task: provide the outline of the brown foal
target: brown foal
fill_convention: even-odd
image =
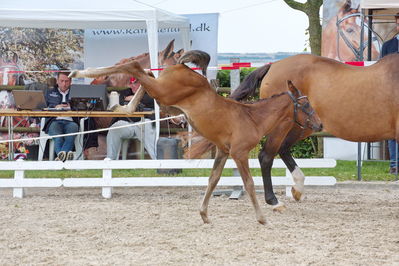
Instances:
[[[125,73],[135,77],[149,94],[161,104],[178,108],[184,112],[188,120],[197,132],[215,144],[217,148],[216,156],[209,180],[207,189],[200,208],[200,214],[205,224],[209,222],[207,211],[210,197],[219,180],[226,161],[229,155],[233,158],[241,175],[246,190],[255,209],[257,221],[263,225],[266,221],[258,203],[253,182],[248,163],[248,155],[251,149],[255,147],[263,136],[267,135],[273,130],[278,130],[282,141],[286,135],[296,122],[303,124],[310,123],[313,128],[321,129],[321,123],[318,117],[314,113],[306,97],[301,95],[299,91],[288,80],[288,90],[263,100],[250,104],[244,104],[219,96],[210,86],[206,78],[182,64],[171,66],[162,71],[159,78],[152,78],[135,60],[128,63],[105,68],[89,69],[81,71],[74,71],[70,76],[75,77],[95,77],[115,73]]]

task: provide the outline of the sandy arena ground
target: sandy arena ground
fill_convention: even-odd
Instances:
[[[286,202],[288,209],[283,213],[273,213],[270,207],[264,205],[263,194],[257,194],[270,225],[262,226],[256,222],[253,209],[246,195],[239,200],[229,200],[227,196],[212,197],[209,212],[212,224],[204,225],[197,211],[205,188],[137,188],[115,189],[112,200],[102,199],[99,189],[29,189],[24,199],[11,198],[11,190],[0,190],[0,265],[363,265],[399,265],[399,184],[392,184],[388,186],[362,185],[338,186],[334,188],[308,188],[305,200],[301,204],[284,197],[282,189],[276,189],[279,198]]]

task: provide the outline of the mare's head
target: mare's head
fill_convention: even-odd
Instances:
[[[296,88],[289,79],[287,82],[288,90],[289,88],[288,94],[291,98],[294,104],[294,121],[297,125],[303,129],[310,129],[317,132],[321,131],[323,127],[321,121],[319,117],[315,112],[310,103],[307,96],[303,96],[301,92]]]
[[[176,52],[174,52],[174,40],[172,40],[163,50],[158,53],[158,62],[160,67],[170,66],[171,65],[175,65],[184,52],[183,48]],[[116,73],[106,76],[98,77],[92,81],[92,84],[106,84],[111,87],[129,87],[130,81],[131,76],[127,74],[121,73]],[[137,61],[143,69],[149,69],[151,65],[149,53],[144,53],[139,55],[128,58],[124,58],[114,65],[123,64],[133,60]]]
[[[11,86],[16,85],[24,85],[24,81],[23,76],[19,71],[20,69],[18,63],[18,57],[16,53],[12,52],[12,54],[4,55],[0,58],[0,85],[7,85]]]

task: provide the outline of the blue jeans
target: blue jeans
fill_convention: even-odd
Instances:
[[[398,165],[397,161],[396,163],[397,158],[396,157],[398,153],[398,150],[396,148],[396,140],[388,140],[388,146],[390,157],[390,167],[397,167]]]
[[[75,122],[66,120],[53,120],[50,125],[49,127],[48,134],[51,136],[63,134],[73,133],[78,132],[79,128],[78,126]],[[74,145],[75,137],[77,136],[68,136],[64,137],[58,137],[53,139],[55,144],[54,147],[56,154],[57,154],[62,151],[68,152],[73,150],[74,149]]]

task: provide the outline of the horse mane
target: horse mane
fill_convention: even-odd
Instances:
[[[281,92],[281,93],[274,94],[266,98],[259,99],[254,101],[244,102],[246,104],[255,104],[266,101],[270,100],[270,99],[279,97],[283,95],[287,94],[286,90],[285,92]]]
[[[243,80],[238,87],[229,97],[230,98],[239,101],[255,95],[256,91],[256,90],[260,85],[263,78],[266,75],[270,68],[271,64],[267,64],[263,66],[258,68],[252,72]]]

